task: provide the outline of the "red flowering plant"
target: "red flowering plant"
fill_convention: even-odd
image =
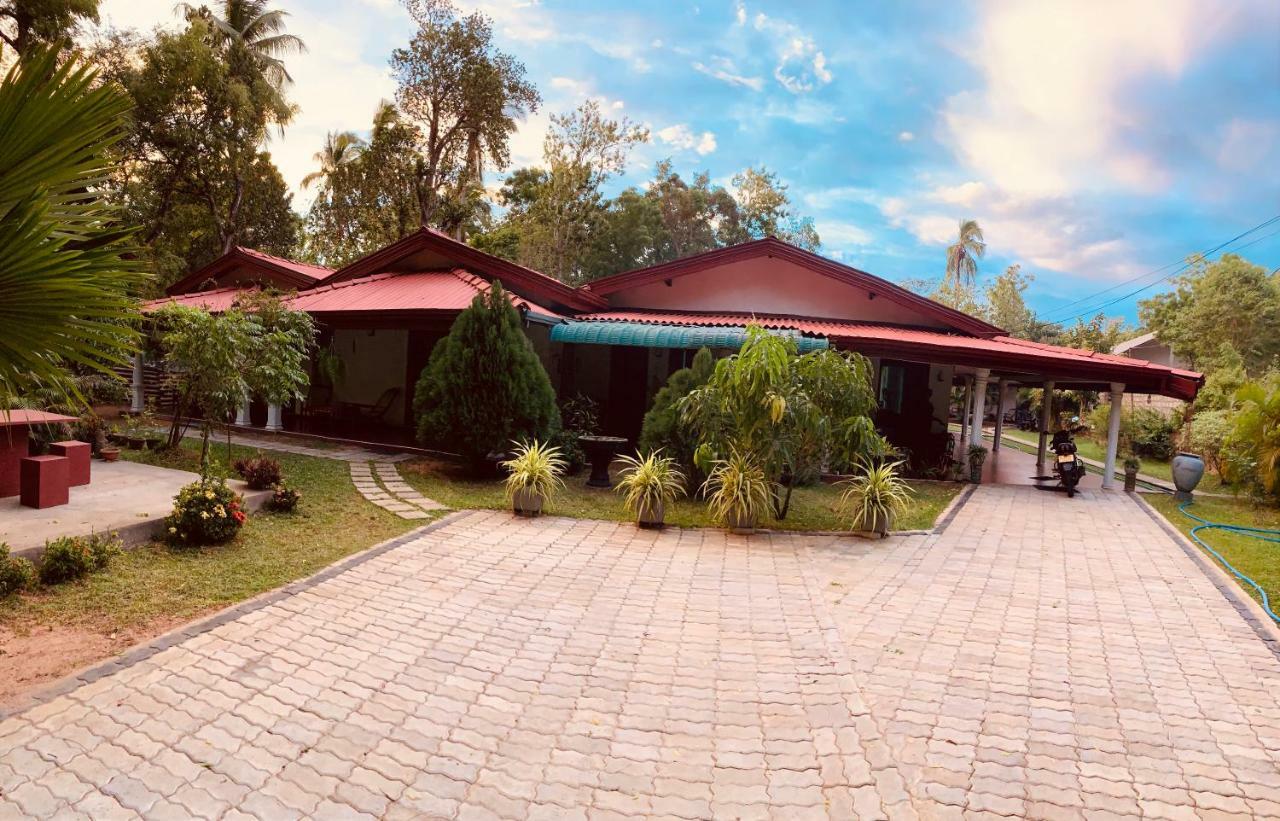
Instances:
[[[228,487],[223,479],[211,478],[190,484],[182,488],[176,497],[173,512],[164,520],[166,536],[171,543],[186,545],[220,544],[234,537],[246,518],[242,498]]]

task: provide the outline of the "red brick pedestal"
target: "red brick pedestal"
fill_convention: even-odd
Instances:
[[[51,455],[66,456],[69,460],[69,486],[80,486],[89,484],[91,480],[91,446],[87,443],[72,440],[50,444],[50,451]]]
[[[69,479],[70,461],[66,456],[46,455],[22,458],[20,465],[20,503],[25,506],[41,509],[66,504],[69,500]]]

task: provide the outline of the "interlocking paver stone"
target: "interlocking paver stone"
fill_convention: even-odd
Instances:
[[[882,818],[1273,815],[1280,804],[1280,664],[1209,577],[1126,496],[1085,494],[1072,501],[1030,490],[984,486],[941,534],[876,542],[771,534],[744,538],[710,530],[641,531],[619,523],[473,513],[0,724],[0,815],[77,817],[604,818],[650,815],[678,818]],[[394,466],[353,462],[353,475],[366,471],[395,489]]]

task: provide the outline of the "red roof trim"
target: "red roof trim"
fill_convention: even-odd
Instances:
[[[729,263],[766,255],[781,258],[854,287],[866,289],[896,303],[918,311],[956,329],[981,337],[991,337],[1003,334],[1003,329],[922,296],[868,273],[831,260],[771,237],[714,250],[655,266],[621,273],[593,281],[582,287],[595,294],[604,295],[646,284],[689,275]]]
[[[231,251],[179,280],[166,288],[166,293],[172,295],[187,293],[207,280],[214,279],[237,264],[255,266],[273,274],[296,288],[305,288],[333,274],[329,268],[301,263],[239,246],[235,246]]]
[[[150,313],[171,305],[183,305],[219,311],[229,308],[241,294],[259,291],[258,285],[234,285],[224,287],[168,296],[143,302],[141,306],[142,313]]]
[[[502,281],[510,290],[525,291],[539,300],[561,305],[576,310],[589,310],[607,307],[607,302],[600,296],[574,288],[544,274],[483,252],[432,229],[424,227],[390,245],[369,254],[340,269],[320,284],[332,284],[372,274],[394,266],[397,261],[423,250],[436,250],[450,257],[473,272]]]
[[[466,270],[457,268],[406,272],[381,272],[330,284],[320,285],[295,294],[289,301],[293,307],[315,313],[348,313],[371,314],[375,313],[436,311],[456,313],[466,308],[477,294],[489,291],[492,283]],[[405,303],[363,304],[358,309],[343,304],[342,292],[368,283],[389,281],[394,279],[418,280],[412,293],[396,293],[395,297],[412,302],[415,297],[430,297],[408,307]],[[560,314],[508,290],[507,297],[514,305],[553,319],[561,318]],[[443,291],[437,286],[450,284],[451,276],[473,293],[460,303],[455,282],[451,293],[447,286]],[[433,287],[437,293],[431,294]]]

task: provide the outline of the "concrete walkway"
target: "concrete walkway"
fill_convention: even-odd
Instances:
[[[0,817],[309,817],[574,818],[1277,817],[1280,811],[1280,662],[1225,586],[1126,495],[1088,491],[1074,499],[1026,488],[980,487],[941,534],[879,541],[776,534],[739,537],[712,530],[643,531],[620,523],[562,519],[521,520],[499,512],[459,513],[288,594],[272,597],[84,678],[88,683],[0,724]]]

